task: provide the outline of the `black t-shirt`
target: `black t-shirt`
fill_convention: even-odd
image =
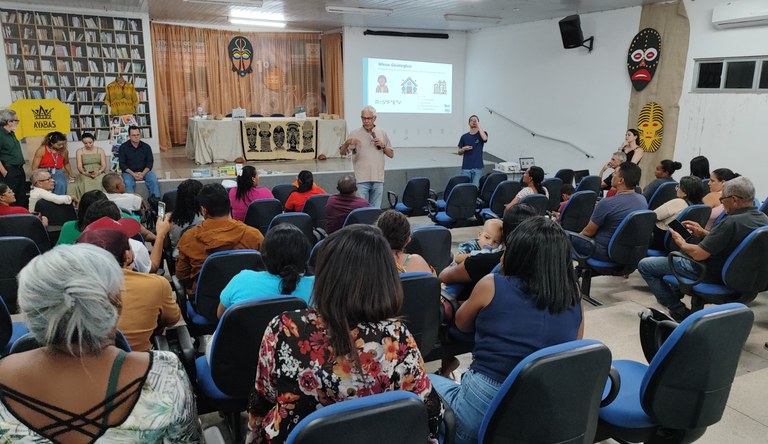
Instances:
[[[485,276],[491,273],[494,267],[500,263],[503,252],[497,252],[495,253],[485,253],[467,257],[464,263],[465,268],[471,280],[466,286],[459,297],[460,299],[464,299],[468,298],[476,283]]]

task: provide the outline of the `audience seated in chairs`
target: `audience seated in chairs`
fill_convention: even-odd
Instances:
[[[16,202],[16,196],[12,189],[4,182],[0,182],[0,216],[15,214],[30,214],[30,212],[24,207],[14,205]],[[46,217],[41,215],[40,218],[44,226],[48,226],[48,221]]]
[[[544,172],[542,168],[536,166],[532,166],[525,171],[522,180],[525,186],[506,207],[507,208],[518,204],[523,197],[532,194],[540,194],[549,197],[548,190],[541,184],[544,179]]]
[[[463,377],[461,384],[437,375],[429,375],[435,389],[451,407],[456,417],[456,442],[460,444],[476,442],[481,423],[495,395],[503,382],[519,362],[532,353],[542,348],[582,338],[583,331],[583,313],[580,301],[579,290],[570,256],[570,244],[564,232],[557,223],[540,215],[523,221],[507,238],[506,251],[515,253],[504,256],[501,272],[485,276],[475,287],[470,297],[456,312],[456,328],[465,333],[474,332],[475,342],[472,365]]]
[[[353,225],[337,231],[322,242],[317,263],[315,285],[312,298],[316,308],[285,313],[273,319],[266,330],[261,345],[255,385],[248,407],[251,439],[283,441],[301,419],[323,406],[350,399],[393,390],[406,390],[415,393],[426,403],[429,414],[430,442],[437,443],[437,430],[441,414],[441,405],[428,380],[421,355],[412,336],[404,324],[396,318],[402,304],[402,290],[389,246],[377,228],[365,225]],[[290,420],[282,419],[289,414]]]
[[[185,372],[175,355],[169,352],[127,353],[114,347],[114,334],[120,311],[123,273],[111,254],[93,245],[64,245],[36,258],[19,274],[20,305],[30,330],[42,348],[7,356],[0,363],[0,441],[28,440],[38,442],[83,442],[97,440],[107,442],[125,441],[136,442],[163,440],[194,443],[201,442],[201,430],[194,396]]]
[[[325,226],[327,234],[331,234],[341,228],[349,213],[353,210],[370,206],[367,200],[357,196],[357,184],[354,175],[345,175],[338,179],[337,186],[338,194],[331,195],[328,199],[325,209]]]
[[[40,200],[45,200],[57,204],[77,204],[78,200],[75,196],[54,194],[53,191],[55,184],[53,177],[47,169],[36,169],[32,176],[32,188],[29,197],[29,212],[36,212],[36,203]]]
[[[703,198],[703,203],[711,207],[712,209],[709,220],[704,228],[707,230],[711,230],[715,221],[725,212],[723,204],[720,200],[725,182],[741,176],[739,174],[734,172],[727,168],[720,168],[713,171],[710,176],[709,185],[710,192]]]
[[[673,220],[686,208],[691,205],[701,204],[704,196],[704,186],[700,179],[694,176],[685,176],[680,181],[676,188],[677,197],[663,204],[654,210],[657,220],[651,243],[651,248],[657,250],[665,250],[664,245],[664,240],[668,230],[668,224]]]
[[[181,282],[185,289],[188,296],[194,295],[198,275],[203,264],[208,255],[215,252],[237,249],[259,249],[264,238],[260,231],[230,217],[230,202],[226,189],[220,184],[205,184],[196,197],[204,220],[184,233],[179,241],[178,246],[179,253],[176,265],[176,276]]]
[[[654,173],[656,178],[647,185],[643,190],[643,195],[648,203],[650,203],[653,196],[656,191],[663,183],[673,181],[675,180],[671,176],[678,170],[682,168],[682,163],[667,159],[666,159],[660,162],[655,168],[655,172]]]
[[[647,209],[647,203],[643,196],[635,192],[635,187],[639,183],[641,175],[640,167],[630,162],[624,162],[616,168],[613,174],[612,187],[617,189],[617,194],[613,197],[601,200],[595,208],[590,221],[580,234],[595,240],[595,250],[592,258],[605,261],[609,259],[607,250],[610,239],[626,215],[636,210]]]
[[[729,180],[723,187],[721,200],[728,216],[708,231],[695,222],[687,221],[683,223],[690,232],[702,241],[698,244],[687,243],[680,234],[674,231],[670,232],[672,239],[682,252],[695,261],[702,262],[707,266],[704,282],[722,283],[721,273],[726,260],[733,251],[754,229],[768,224],[768,217],[754,207],[755,188],[751,181],[744,176]],[[682,295],[678,290],[674,290],[662,280],[664,276],[672,274],[669,257],[649,257],[639,261],[638,270],[647,283],[658,302],[668,308],[672,318],[679,322],[686,318],[690,313],[690,309],[681,301]],[[687,258],[675,257],[671,259],[677,272],[683,277],[696,279],[696,269]]]
[[[404,249],[411,239],[411,230],[408,218],[402,213],[396,210],[391,209],[383,212],[377,220],[376,225],[381,231],[389,243],[398,273],[415,272],[426,272],[435,274],[434,268],[429,264],[418,254],[411,254],[405,253]]]
[[[298,175],[297,181],[295,184],[298,189],[290,194],[285,204],[285,211],[290,212],[297,212],[301,211],[306,201],[310,196],[320,194],[326,194],[325,190],[314,183],[313,174],[307,170],[302,170]]]
[[[239,302],[261,298],[280,294],[296,296],[308,303],[311,295],[314,282],[314,276],[304,276],[310,249],[309,243],[304,233],[297,227],[291,224],[280,224],[268,231],[261,247],[261,254],[266,270],[262,271],[244,270],[237,274],[221,292],[217,314],[220,319],[227,308]]]
[[[167,279],[155,274],[138,273],[131,269],[133,258],[128,239],[138,232],[139,224],[129,217],[116,222],[106,217],[90,225],[79,238],[77,242],[95,245],[111,253],[123,270],[124,284],[121,291],[122,304],[117,327],[125,336],[133,351],[149,351],[151,347],[150,339],[156,330],[171,326],[178,322],[181,316],[175,296]]]
[[[200,210],[200,206],[197,201],[197,195],[203,187],[202,183],[193,179],[187,179],[179,184],[177,189],[175,205],[171,213],[171,220],[172,226],[169,234],[170,248],[173,258],[178,257],[178,251],[177,246],[183,232],[188,228],[196,225],[204,220]]]
[[[275,197],[269,189],[263,187],[259,187],[259,177],[256,169],[253,166],[247,165],[243,167],[241,174],[237,178],[237,187],[229,190],[229,197],[232,208],[232,218],[240,221],[244,220],[248,207],[253,200],[271,198]]]

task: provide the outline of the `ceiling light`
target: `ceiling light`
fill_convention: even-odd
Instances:
[[[445,14],[443,18],[447,21],[472,22],[494,24],[500,23],[502,19],[499,17],[475,16],[471,15],[449,14]]]
[[[242,25],[258,27],[267,27],[284,28],[287,24],[284,22],[271,21],[259,20],[253,20],[233,18],[229,17],[229,23],[237,25]]]
[[[285,20],[283,13],[270,13],[255,11],[249,8],[235,7],[231,7],[229,16],[233,18],[239,18],[255,20],[281,21]]]
[[[195,3],[209,4],[218,5],[237,5],[249,7],[262,7],[264,1],[260,0],[183,0],[184,2]]]
[[[392,9],[378,8],[355,7],[337,6],[326,6],[325,10],[330,13],[347,14],[365,15],[386,16],[390,15],[393,11]]]

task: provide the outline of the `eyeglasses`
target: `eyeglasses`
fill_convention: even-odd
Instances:
[[[361,119],[365,121],[366,120],[373,120],[375,117],[376,116],[368,117],[361,116]]]
[[[46,182],[51,181],[54,179],[51,177],[49,177],[45,179],[39,179],[38,182]]]
[[[731,195],[729,196],[724,196],[720,198],[719,199],[720,203],[721,203],[725,202],[723,201],[729,198],[740,199],[744,199],[740,196],[736,195]]]
[[[19,119],[11,119],[13,120],[9,120],[9,122],[19,122]]]

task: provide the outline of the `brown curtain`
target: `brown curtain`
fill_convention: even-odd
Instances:
[[[334,33],[321,36],[322,45],[323,75],[325,83],[325,87],[327,110],[328,114],[337,114],[343,118],[344,116],[344,85],[343,68],[342,33]]]
[[[660,33],[662,39],[660,63],[651,82],[640,92],[633,90],[630,97],[628,123],[629,128],[637,127],[638,116],[645,103],[656,102],[662,107],[664,119],[663,126],[664,132],[662,142],[658,150],[653,153],[646,153],[640,163],[642,174],[641,186],[645,186],[654,179],[655,166],[663,159],[674,159],[674,152],[679,113],[679,100],[682,92],[684,75],[689,43],[690,25],[683,0],[676,3],[660,3],[644,6],[642,10],[639,29],[654,28]]]
[[[153,23],[151,29],[160,145],[162,150],[170,149],[171,144],[185,144],[188,118],[196,113],[198,105],[202,106],[207,114],[225,115],[235,108],[244,108],[248,114],[261,114],[266,116],[277,113],[291,116],[298,105],[305,106],[309,116],[317,116],[321,110],[320,67],[320,35],[316,33],[244,33]],[[242,76],[232,69],[228,47],[232,38],[239,35],[246,37],[254,47],[251,62],[252,72]]]

